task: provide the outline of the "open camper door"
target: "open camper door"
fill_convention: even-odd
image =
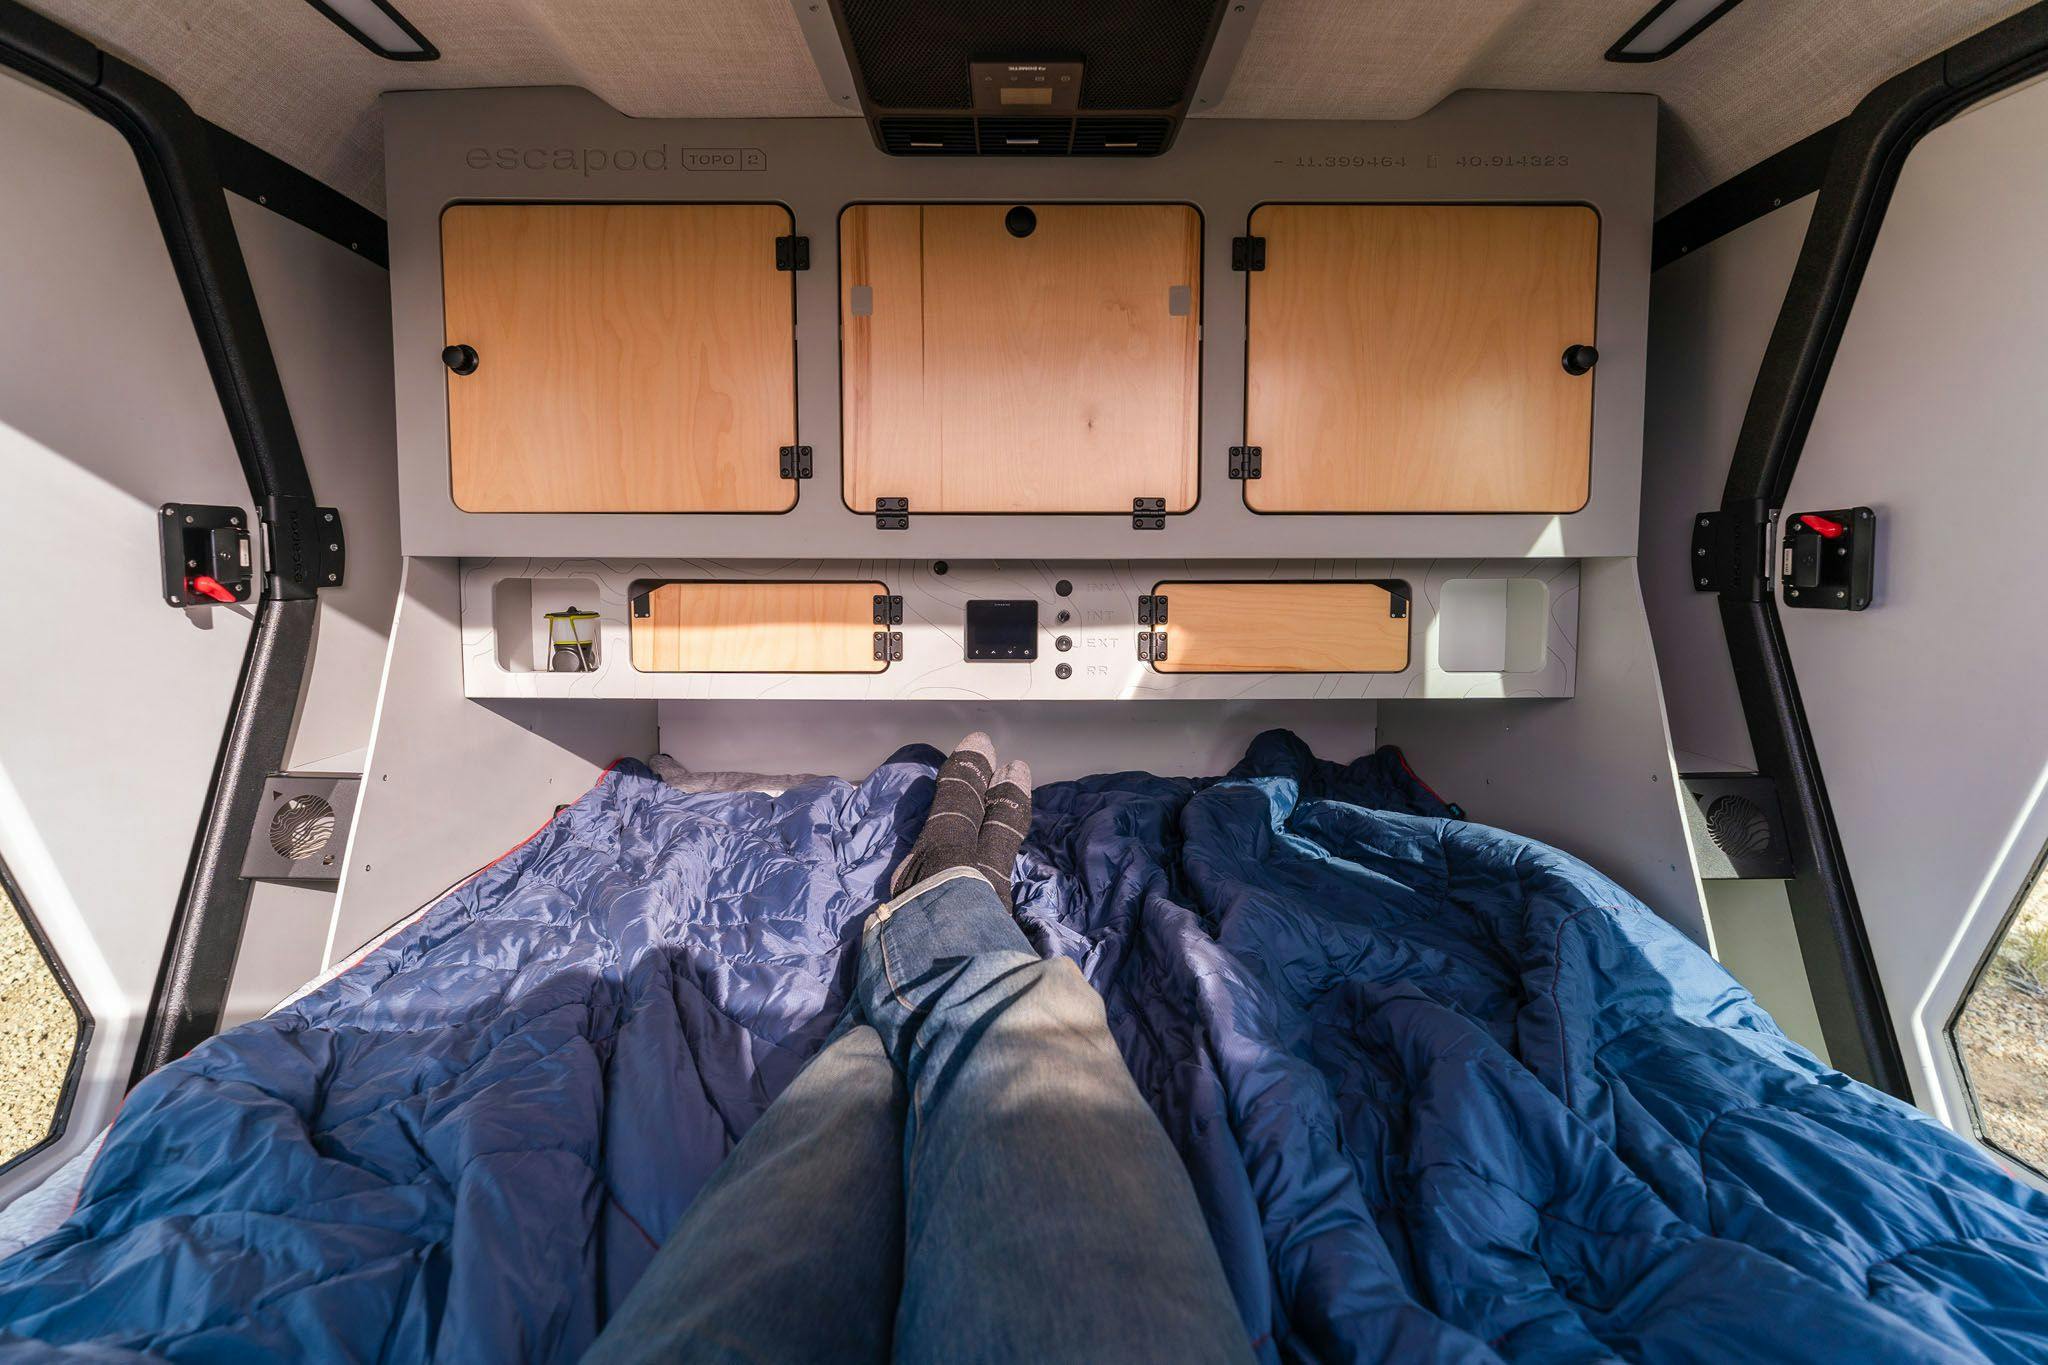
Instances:
[[[2038,227],[2048,209],[2048,85],[2020,85],[2048,51],[2048,25],[2037,12],[2001,26],[1882,85],[1838,130],[1817,198],[1765,200],[1760,217],[1659,267],[1646,537],[1676,533],[1645,572],[1671,696],[1675,740],[1694,768],[1755,766],[1774,779],[1793,845],[1789,908],[1826,1049],[1837,1066],[1891,1088],[2040,1177],[2048,1167],[2048,903],[2040,868],[2048,842],[2048,715],[2037,683],[2048,663],[2040,603],[2048,591],[2048,542],[2034,525],[2048,492],[2041,433],[2048,430],[2048,289]],[[1680,492],[1688,449],[1707,471],[1717,437],[1735,450],[1725,489],[1695,482],[1689,509]],[[1730,649],[1728,674],[1688,642],[1717,604]],[[1763,282],[1790,281],[1780,311],[1755,308]],[[1735,927],[1709,894],[1718,933]]]

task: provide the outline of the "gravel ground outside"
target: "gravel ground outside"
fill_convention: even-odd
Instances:
[[[1956,1038],[1976,1097],[1984,1132],[1995,1145],[2040,1172],[2048,1173],[2048,875],[2037,880],[2002,939],[1993,962],[1981,976],[1958,1021]]]
[[[12,1158],[47,1137],[60,1098],[78,1032],[78,1019],[7,894],[0,887],[0,1163]]]

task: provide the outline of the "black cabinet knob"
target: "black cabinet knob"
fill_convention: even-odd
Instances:
[[[465,376],[475,372],[479,364],[479,355],[473,347],[465,344],[448,345],[440,354],[445,366],[455,374]]]
[[[1584,375],[1592,370],[1599,360],[1599,352],[1594,346],[1580,344],[1570,346],[1563,352],[1562,365],[1567,373],[1576,376]]]
[[[1028,207],[1019,205],[1010,209],[1005,216],[1004,223],[1007,231],[1013,236],[1019,238],[1029,237],[1034,231],[1037,225],[1036,213]]]

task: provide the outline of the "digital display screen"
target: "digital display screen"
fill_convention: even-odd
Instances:
[[[1018,87],[1013,86],[1002,88],[999,93],[1000,102],[1004,105],[1024,105],[1047,106],[1052,104],[1053,94],[1051,88],[1043,86],[1029,87]]]
[[[969,661],[1033,661],[1038,655],[1037,627],[1038,607],[1036,600],[996,600],[976,599],[966,603],[965,632],[965,658]]]

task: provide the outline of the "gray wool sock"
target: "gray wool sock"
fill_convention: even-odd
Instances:
[[[1032,777],[1027,763],[1012,760],[995,773],[985,796],[985,812],[976,845],[973,863],[994,886],[1006,909],[1013,909],[1012,892],[1016,860],[1032,821]]]
[[[925,823],[912,849],[897,868],[889,886],[892,896],[947,868],[973,866],[980,829],[984,818],[984,801],[994,767],[995,749],[988,735],[977,731],[961,739],[937,773],[934,794]]]

